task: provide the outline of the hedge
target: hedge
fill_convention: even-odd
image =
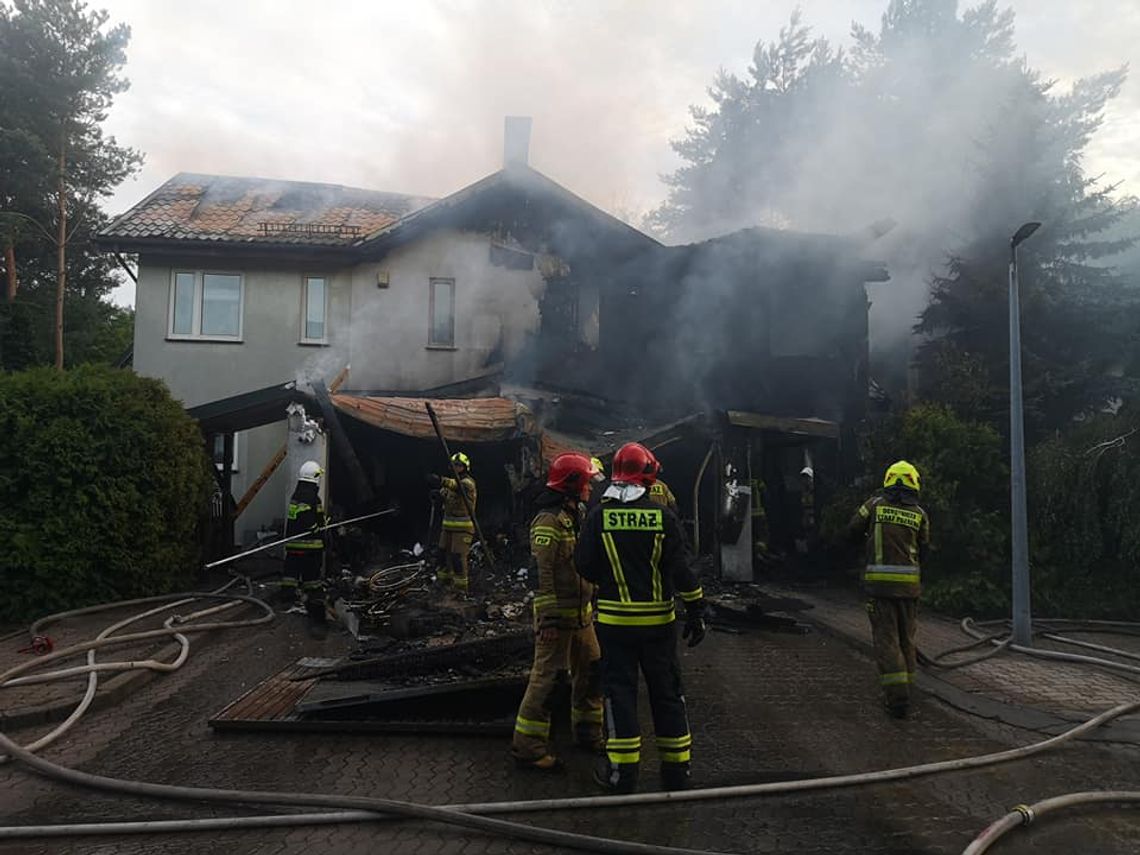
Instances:
[[[1134,403],[1114,415],[1102,413],[1077,422],[1068,430],[1037,445],[1029,455],[1028,475],[1030,546],[1034,610],[1037,615],[1118,619],[1134,619],[1140,605],[1140,411]]]
[[[0,434],[5,438],[5,465],[0,468],[0,532],[4,595],[0,600],[0,621],[13,622],[48,612],[104,601],[166,592],[186,587],[199,560],[198,530],[206,510],[212,482],[201,433],[162,383],[127,371],[86,365],[63,373],[47,367],[0,375]]]

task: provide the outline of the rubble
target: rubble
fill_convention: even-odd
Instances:
[[[797,620],[793,615],[814,608],[811,604],[793,597],[774,597],[765,592],[762,587],[754,583],[734,583],[712,578],[701,580],[706,602],[710,610],[709,619],[713,630],[735,634],[752,630],[762,630],[800,634],[811,632],[811,626]]]

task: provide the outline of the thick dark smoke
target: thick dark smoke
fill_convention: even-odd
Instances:
[[[664,217],[674,240],[702,239],[753,225],[855,236],[877,221],[892,219],[898,224],[884,236],[865,245],[864,255],[886,262],[893,281],[871,288],[871,341],[877,354],[890,354],[896,376],[904,370],[912,326],[928,301],[930,277],[943,270],[952,252],[1005,235],[1034,214],[1030,207],[1015,212],[996,188],[995,177],[1025,171],[1015,137],[1025,126],[1014,126],[1026,104],[1047,112],[1050,98],[1066,97],[1059,88],[1042,97],[1030,92],[1035,80],[1014,50],[1013,16],[989,2],[960,10],[955,0],[893,1],[880,28],[856,29],[850,42],[838,46],[812,41],[793,19],[777,44],[761,44],[747,76],[719,78],[714,92],[723,118],[702,128],[718,143],[693,194],[682,198],[681,216]],[[740,121],[760,121],[759,128],[742,134]]]

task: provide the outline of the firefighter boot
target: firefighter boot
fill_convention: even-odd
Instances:
[[[663,789],[667,791],[686,790],[691,789],[691,778],[690,763],[686,762],[681,763],[663,762],[661,766],[661,780]]]
[[[614,764],[604,757],[595,768],[594,775],[594,782],[608,794],[616,795],[633,793],[636,789],[639,773],[639,764],[635,763],[625,764]]]
[[[308,620],[308,631],[310,636],[315,639],[320,640],[327,638],[328,632],[328,619],[324,601],[311,598],[306,603],[306,612]]]
[[[897,719],[907,719],[910,713],[910,708],[908,700],[888,699],[885,703],[886,710],[891,717]]]

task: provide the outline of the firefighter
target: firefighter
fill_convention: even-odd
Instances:
[[[461,595],[468,594],[468,553],[472,543],[474,524],[471,514],[475,511],[477,495],[476,483],[470,474],[470,459],[464,452],[452,453],[451,460],[459,479],[443,477],[433,474],[428,476],[429,484],[439,490],[443,508],[443,516],[439,546],[443,553],[443,567],[437,572],[437,578],[446,585],[450,584]],[[467,512],[469,502],[471,513]]]
[[[849,524],[851,536],[866,541],[866,568],[863,575],[863,585],[868,598],[866,605],[872,628],[874,649],[887,711],[894,717],[903,718],[908,714],[910,697],[909,686],[915,681],[916,657],[917,604],[921,592],[920,568],[930,542],[929,514],[918,504],[920,474],[910,462],[898,461],[886,469],[883,492],[872,497],[859,508]]]
[[[299,588],[309,620],[310,633],[321,639],[327,635],[327,618],[323,582],[323,571],[325,540],[319,529],[327,523],[319,495],[320,480],[325,472],[316,461],[307,461],[300,467],[297,484],[290,500],[285,531],[287,537],[311,532],[309,536],[287,542],[282,585],[282,592],[295,600]]]
[[[768,544],[769,540],[767,517],[764,502],[765,482],[760,478],[754,478],[749,481],[751,494],[750,514],[751,518],[752,554],[754,568],[765,568],[774,561],[770,552]]]
[[[511,750],[518,766],[544,771],[558,771],[564,764],[550,752],[551,707],[557,687],[564,682],[568,671],[571,688],[571,720],[575,744],[598,754],[602,746],[602,700],[600,686],[600,651],[592,620],[593,587],[575,572],[574,552],[580,523],[579,510],[589,497],[592,479],[598,472],[588,457],[575,453],[562,453],[552,462],[545,489],[535,503],[537,512],[530,529],[531,550],[538,566],[539,582],[534,602],[535,654],[526,692],[518,711]]]
[[[679,520],[672,511],[652,500],[649,494],[660,466],[646,447],[632,442],[620,448],[612,462],[612,482],[599,505],[589,515],[578,541],[575,562],[580,575],[598,586],[598,635],[602,651],[602,680],[605,702],[606,756],[594,779],[608,792],[629,793],[637,787],[641,742],[637,711],[638,671],[644,675],[648,690],[664,788],[672,790],[689,788],[691,739],[676,648],[675,623],[675,595],[680,594],[688,614],[682,635],[692,648],[705,637],[703,592],[689,566],[686,544]]]

